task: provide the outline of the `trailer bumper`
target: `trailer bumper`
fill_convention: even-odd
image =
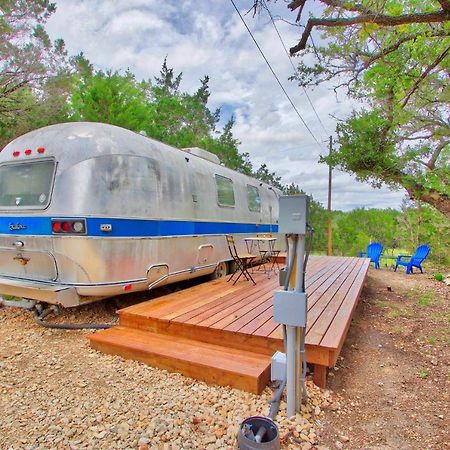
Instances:
[[[80,305],[80,297],[75,288],[57,284],[48,283],[44,283],[36,281],[28,281],[15,279],[4,277],[0,277],[0,294],[7,295],[44,302],[47,303],[60,305],[64,307],[71,307]]]

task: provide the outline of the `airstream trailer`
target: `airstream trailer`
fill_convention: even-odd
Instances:
[[[101,123],[65,123],[39,129],[15,139],[0,152],[0,293],[68,307],[132,291],[138,291],[177,281],[208,274],[224,276],[231,257],[223,234],[234,234],[243,247],[243,237],[263,232],[277,232],[278,194],[271,186],[222,166],[216,156],[200,149],[178,149],[122,128]]]

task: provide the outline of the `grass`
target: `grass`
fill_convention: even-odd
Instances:
[[[436,337],[432,336],[427,336],[429,337],[425,337],[426,342],[431,345],[435,345],[437,340]]]
[[[371,302],[376,306],[382,308],[390,308],[390,304],[387,302],[376,299]]]
[[[429,375],[430,374],[429,369],[425,368],[422,368],[419,372],[419,377],[423,379],[426,379]]]
[[[450,324],[450,313],[440,312],[436,312],[431,315],[431,317],[432,319],[438,322],[442,322]]]
[[[409,318],[413,316],[409,309],[399,305],[376,299],[372,303],[379,308],[388,309],[388,313],[387,314],[390,319],[395,319],[399,317]]]
[[[418,305],[422,307],[427,307],[431,305],[431,301],[430,299],[426,297],[423,297],[419,299]]]

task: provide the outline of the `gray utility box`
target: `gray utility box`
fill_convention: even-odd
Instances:
[[[306,327],[307,317],[307,294],[293,291],[281,291],[275,291],[273,295],[273,319],[275,323],[298,327]]]
[[[306,228],[309,212],[309,197],[303,193],[298,195],[288,196],[281,196],[279,199],[279,233],[288,234],[306,234]]]

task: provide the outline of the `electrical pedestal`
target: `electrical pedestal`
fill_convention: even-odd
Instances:
[[[292,417],[300,408],[302,399],[307,395],[304,381],[306,373],[305,346],[305,334],[307,319],[307,297],[304,285],[305,257],[305,238],[308,226],[309,197],[305,195],[290,196],[280,197],[279,208],[279,233],[286,233],[288,244],[287,279],[283,290],[275,292],[273,300],[274,314],[274,321],[283,325],[285,341],[286,361],[287,409],[287,416]]]

